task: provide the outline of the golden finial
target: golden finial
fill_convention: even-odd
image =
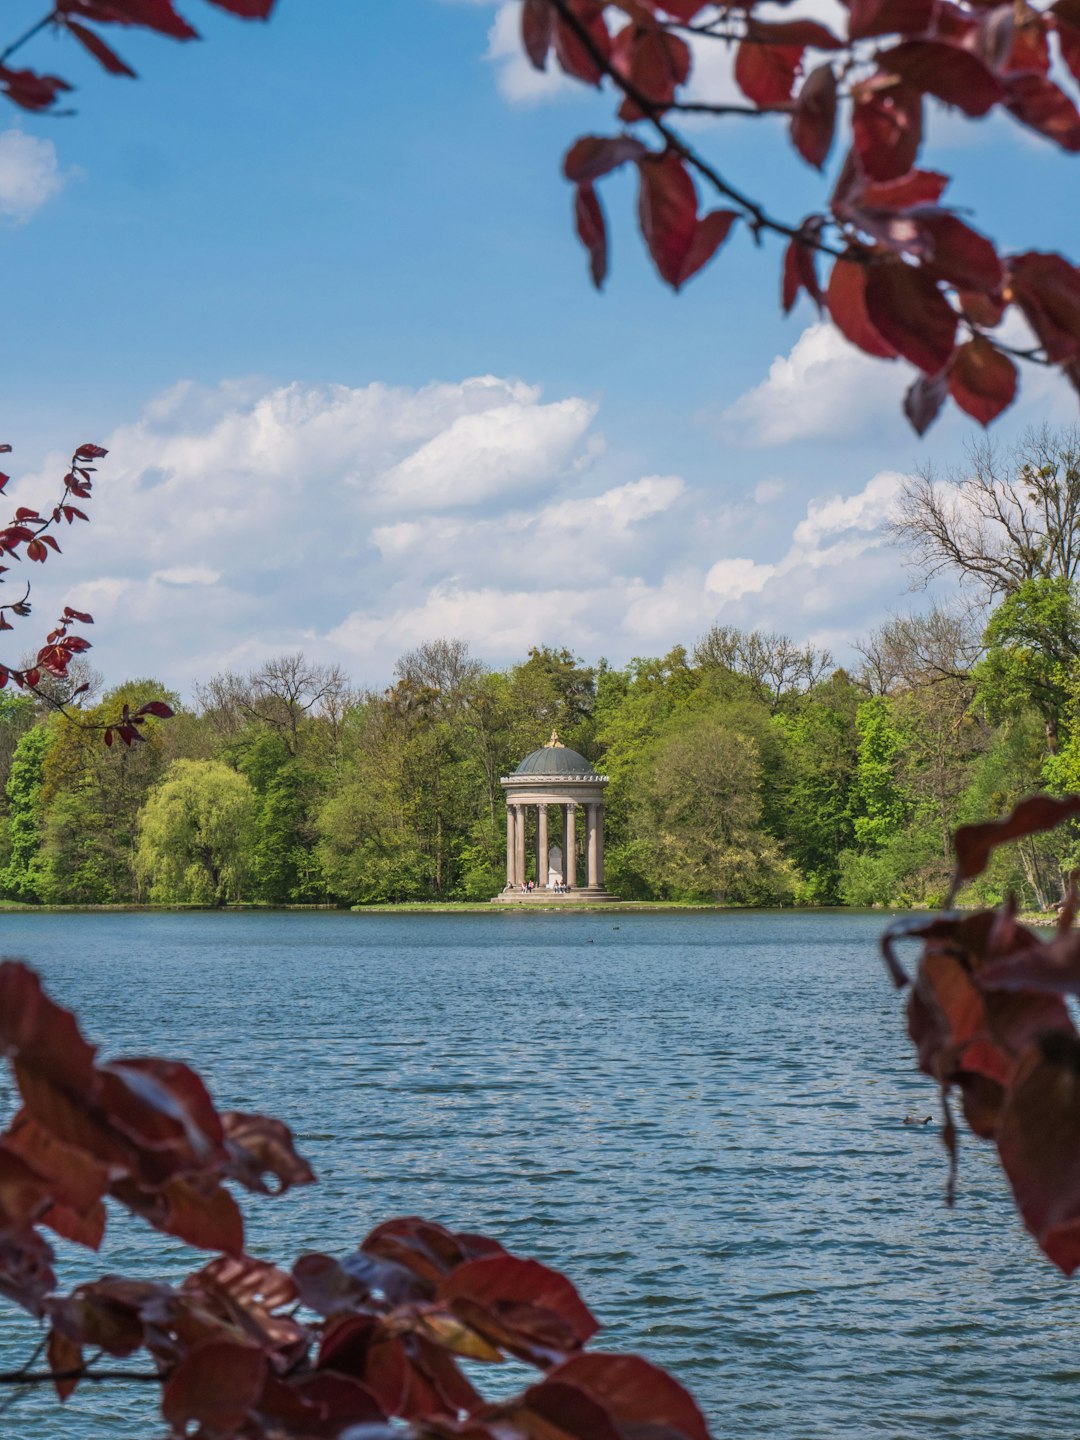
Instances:
[[[546,744],[544,748],[565,748],[558,737],[557,730],[553,729],[549,740]]]

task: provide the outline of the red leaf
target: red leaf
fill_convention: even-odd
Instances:
[[[959,108],[970,116],[982,116],[1005,96],[1005,92],[1001,83],[988,67],[972,53],[953,43],[936,39],[904,42],[889,50],[879,52],[877,59],[882,69],[900,76],[916,88]]]
[[[1012,361],[983,336],[977,336],[958,348],[949,376],[949,390],[956,404],[985,427],[1014,401],[1017,384],[1017,371]]]
[[[57,1234],[73,1243],[95,1250],[99,1249],[105,1234],[107,1217],[104,1205],[99,1201],[83,1214],[66,1206],[53,1204],[40,1218],[40,1223],[51,1229]]]
[[[681,284],[697,229],[697,193],[692,179],[683,161],[676,153],[668,151],[661,155],[643,157],[638,164],[640,178],[639,199],[639,220],[642,233],[661,277],[676,289]]]
[[[37,975],[20,961],[0,961],[0,1053],[21,1066],[46,1075],[54,1082],[77,1095],[88,1096],[94,1087],[94,1060],[97,1050],[84,1039],[72,1012],[52,1001],[45,993]]]
[[[63,1375],[83,1368],[83,1348],[53,1328],[49,1334],[46,1354],[50,1371],[55,1375]],[[70,1378],[53,1380],[58,1398],[63,1403],[74,1392],[78,1384],[78,1378],[74,1376]]]
[[[644,1434],[667,1430],[691,1440],[710,1440],[708,1426],[692,1397],[673,1377],[638,1355],[577,1354],[549,1371],[546,1377],[547,1383],[572,1385],[584,1391],[600,1403],[620,1429],[633,1433],[639,1426]]]
[[[604,213],[594,186],[590,182],[576,186],[574,208],[576,233],[589,254],[591,278],[595,287],[601,290],[607,274],[607,237]]]
[[[1080,1042],[1067,1034],[1047,1033],[1020,1059],[1005,1097],[996,1137],[1000,1158],[1025,1225],[1049,1259],[1068,1276],[1080,1266],[1080,1172],[1075,1161],[1080,1149]]]
[[[792,309],[801,290],[805,289],[821,310],[824,300],[816,268],[816,252],[810,244],[804,243],[796,237],[791,240],[786,248],[782,276],[782,305],[785,315]]]
[[[935,282],[919,270],[902,262],[889,262],[869,266],[865,291],[867,313],[875,330],[904,357],[929,374],[936,374],[948,364],[954,350],[957,321],[956,315]]]
[[[1008,258],[1009,288],[1045,349],[1049,359],[1056,363],[1073,358],[1080,348],[1080,270],[1056,253],[1028,252]]]
[[[1021,123],[1052,140],[1061,148],[1069,152],[1080,152],[1080,113],[1073,101],[1050,80],[1040,75],[1023,75],[1008,82],[1007,110]]]
[[[39,111],[47,109],[53,104],[60,93],[70,91],[71,86],[58,77],[39,74],[28,69],[12,70],[0,65],[0,86],[13,102],[30,111]]]
[[[589,84],[599,86],[604,72],[595,55],[601,56],[606,61],[610,58],[611,42],[603,14],[603,5],[595,0],[570,0],[570,8],[589,36],[592,48],[588,47],[569,24],[560,17],[555,21],[555,53],[561,67],[566,73]]]
[[[1057,0],[1049,8],[1049,13],[1054,17],[1063,59],[1076,79],[1080,81],[1080,0]]]
[[[813,70],[799,90],[791,123],[792,143],[807,162],[819,170],[823,167],[833,143],[837,111],[837,88],[835,76],[830,65],[826,64]]]
[[[1004,277],[1004,269],[992,243],[949,211],[932,209],[916,210],[920,234],[930,241],[930,250],[924,259],[923,268],[932,278],[945,280],[963,289],[993,293],[1000,291]]]
[[[783,45],[833,51],[843,48],[842,42],[824,25],[814,20],[804,19],[768,23],[754,18],[749,24],[748,37],[759,40],[763,45]]]
[[[193,1422],[215,1434],[228,1434],[240,1428],[259,1395],[267,1369],[267,1358],[257,1347],[223,1340],[212,1339],[199,1342],[181,1358],[164,1387],[162,1398],[162,1413],[174,1432],[184,1436]]]
[[[630,121],[642,118],[645,113],[662,112],[674,99],[677,87],[686,81],[690,71],[691,55],[689,47],[681,38],[659,26],[629,24],[616,36],[612,50],[613,65],[651,105],[648,112],[629,96],[624,98],[618,112],[621,119]]]
[[[524,0],[521,17],[522,43],[529,60],[537,70],[544,71],[554,35],[554,12],[548,0]]]
[[[1059,799],[1046,795],[1037,795],[1021,801],[1010,814],[1002,819],[959,827],[953,836],[957,859],[954,887],[979,875],[984,871],[994,849],[1003,844],[1054,828],[1064,820],[1080,814],[1080,794]]]
[[[65,620],[73,620],[83,624],[94,624],[93,617],[87,612],[83,612],[75,610],[70,607],[64,607],[63,613]]]
[[[267,20],[277,0],[210,0],[211,3],[241,18]]]
[[[461,1264],[440,1282],[436,1298],[451,1307],[470,1326],[486,1338],[527,1359],[548,1358],[584,1344],[600,1328],[569,1279],[536,1261],[501,1253]]]
[[[757,43],[748,38],[740,41],[737,48],[734,71],[736,82],[744,95],[761,109],[785,104],[790,101],[794,84],[800,68],[804,47],[800,45]]]
[[[894,33],[917,34],[929,28],[933,13],[933,0],[847,0],[849,12],[848,33],[851,39],[869,38]]]
[[[572,1437],[576,1440],[622,1440],[622,1435],[602,1404],[580,1387],[557,1381],[545,1380],[527,1389],[522,1398],[522,1409],[539,1417],[544,1424],[543,1434]],[[525,1435],[535,1433],[535,1427],[530,1425],[526,1417],[520,1417],[526,1421],[519,1427]],[[645,1434],[657,1433],[649,1428]]]
[[[84,444],[79,446],[75,454],[77,458],[86,460],[104,458],[109,452],[104,448],[100,446],[92,444]]]
[[[632,135],[624,134],[610,137],[586,136],[577,140],[564,157],[563,172],[567,179],[577,184],[593,182],[629,161],[635,161],[648,153],[646,147]]]
[[[176,11],[171,0],[63,0],[57,8],[65,14],[76,14],[99,23],[112,23],[144,27],[179,40],[198,39],[197,33]],[[99,447],[83,447],[80,454]]]
[[[155,700],[145,704],[136,711],[136,715],[150,715],[164,719],[172,718],[176,712],[166,702]]]
[[[161,1188],[167,1204],[167,1216],[158,1228],[183,1240],[190,1245],[207,1250],[237,1255],[243,1252],[244,1229],[242,1215],[232,1195],[215,1181],[196,1183],[195,1179],[174,1177]]]
[[[109,73],[128,76],[136,79],[136,73],[93,31],[69,18],[65,21],[65,27]]]
[[[922,97],[916,88],[884,80],[879,76],[853,89],[852,129],[855,147],[865,174],[873,181],[892,181],[908,175],[914,165],[922,140]]]
[[[250,1190],[266,1194],[281,1194],[292,1186],[314,1183],[315,1176],[307,1161],[296,1152],[291,1131],[281,1120],[259,1114],[225,1111],[221,1116],[229,1159],[229,1174]],[[272,1191],[263,1178],[268,1175],[274,1177],[279,1184]]]
[[[708,213],[697,221],[691,245],[684,262],[676,289],[680,288],[712,259],[718,248],[725,242],[733,224],[740,218],[735,211],[719,210]]]
[[[891,359],[898,353],[878,332],[870,320],[866,305],[866,283],[869,266],[852,260],[838,259],[833,266],[828,285],[827,303],[830,314],[837,327],[848,340],[866,353],[877,357]]]
[[[919,375],[906,392],[903,406],[905,414],[918,434],[923,435],[937,416],[948,392],[948,375],[944,371],[936,375]]]
[[[949,184],[949,177],[937,172],[914,170],[893,181],[869,182],[863,187],[858,198],[859,207],[893,210],[902,210],[914,205],[935,204]]]
[[[42,562],[46,560],[48,553],[48,549],[41,539],[35,538],[30,541],[27,547],[27,556],[31,561]]]

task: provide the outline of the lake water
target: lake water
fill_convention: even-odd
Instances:
[[[904,1127],[904,1114],[937,1112],[931,1085],[915,1073],[897,997],[875,953],[883,916],[840,913],[494,914],[489,915],[127,914],[0,916],[1,951],[28,958],[112,1053],[163,1053],[195,1062],[223,1108],[264,1109],[289,1121],[321,1178],[316,1187],[248,1204],[250,1249],[282,1261],[313,1247],[345,1253],[380,1219],[420,1212],[456,1228],[480,1230],[567,1271],[604,1325],[607,1347],[639,1350],[673,1370],[695,1392],[717,1436],[787,1440],[869,1436],[1006,1440],[1076,1440],[1079,1363],[1077,1290],[1037,1257],[981,1144],[963,1146],[958,1208],[943,1207],[944,1162],[935,1127]],[[143,1440],[158,1433],[151,1395],[83,1388],[60,1416],[44,1394],[23,1399],[0,1418],[4,1440]],[[172,1277],[184,1259],[168,1238],[119,1222],[97,1268]],[[0,1349],[7,1364],[31,1348],[35,1329],[0,1300]]]

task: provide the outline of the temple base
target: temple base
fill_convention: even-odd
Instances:
[[[519,889],[504,891],[492,898],[491,904],[530,906],[540,905],[573,907],[577,903],[617,902],[619,898],[601,887],[580,887],[565,893],[559,893],[549,889],[541,888],[522,893]]]

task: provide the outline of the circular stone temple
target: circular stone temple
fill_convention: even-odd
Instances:
[[[546,903],[614,899],[604,888],[604,793],[609,780],[578,753],[562,744],[554,730],[548,744],[526,756],[512,775],[501,778],[507,805],[507,840],[506,885],[495,902],[520,903],[539,900]],[[583,835],[579,839],[578,811],[583,819]],[[585,885],[579,886],[581,868],[585,871]]]

